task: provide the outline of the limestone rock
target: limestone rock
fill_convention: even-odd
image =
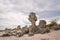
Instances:
[[[60,25],[55,25],[51,27],[51,29],[56,30],[60,30]]]
[[[38,27],[39,31],[38,32],[43,34],[49,32],[49,28],[47,27],[46,26],[46,21],[44,20],[40,20]]]
[[[28,27],[26,26],[22,28],[22,30],[23,34],[27,34],[29,31]]]
[[[29,35],[33,35],[35,32],[36,30],[37,32],[35,23],[37,20],[37,18],[35,13],[31,12],[28,19],[31,23],[31,26],[29,26]]]
[[[18,37],[24,36],[23,35],[23,33],[22,32],[18,32],[14,35]]]
[[[29,36],[33,36],[34,34],[34,29],[32,25],[30,25],[29,28]]]
[[[46,26],[46,21],[44,20],[40,20],[38,27],[45,28]]]
[[[12,36],[6,33],[0,36],[3,37],[7,37]]]
[[[35,23],[37,20],[36,14],[32,12],[31,12],[28,19],[31,23]]]
[[[21,26],[19,25],[18,24],[17,29],[21,29]]]

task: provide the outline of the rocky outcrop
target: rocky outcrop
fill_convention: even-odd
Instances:
[[[37,32],[35,23],[37,20],[37,18],[35,13],[31,12],[28,19],[31,23],[31,26],[29,26],[29,35],[31,35],[35,33],[36,30]]]
[[[29,31],[27,26],[23,27],[22,28],[22,29],[16,32],[16,36],[19,37],[23,36],[23,35],[28,33]]]
[[[22,27],[22,30],[23,34],[27,34],[29,31],[28,27],[26,26]]]
[[[39,31],[38,29],[38,32],[43,34],[47,32],[49,32],[49,28],[47,27],[46,26],[46,21],[44,20],[40,20],[38,27]]]
[[[53,25],[51,28],[51,29],[56,30],[60,30],[60,25]]]
[[[21,26],[19,25],[18,24],[17,29],[21,29]]]
[[[29,27],[25,26],[21,28],[20,24],[19,26],[18,24],[17,28],[11,29],[7,29],[6,27],[5,32],[6,34],[1,35],[4,36],[13,36],[11,35],[15,36],[20,37],[24,35],[24,34],[28,34],[29,36],[33,36],[34,34],[41,33],[42,34],[50,32],[51,29],[55,30],[59,30],[60,29],[60,25],[59,25],[54,21],[53,21],[48,25],[46,25],[46,21],[45,20],[41,20],[39,21],[39,25],[37,27],[36,24],[35,24],[37,20],[36,14],[33,12],[32,11],[29,15],[29,16],[28,20],[32,23],[31,24]]]

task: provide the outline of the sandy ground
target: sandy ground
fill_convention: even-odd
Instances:
[[[50,40],[60,40],[60,29],[59,31],[55,31],[50,33],[42,34],[35,34],[35,35],[30,37],[27,35],[25,35],[21,37],[9,36],[11,37],[0,37],[0,40],[45,40],[43,39]],[[1,32],[0,35],[2,34]]]

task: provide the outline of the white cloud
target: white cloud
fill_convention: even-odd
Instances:
[[[60,4],[59,0],[55,1],[57,0],[0,0],[0,19],[1,17],[0,22],[1,22],[0,25],[7,25],[5,26],[10,25],[19,25],[20,24],[22,26],[28,24],[29,24],[28,17],[29,12],[33,11],[37,13],[36,14],[39,12],[49,11],[56,10],[60,10]],[[48,13],[40,13],[37,15],[41,16],[48,15],[50,14]],[[47,18],[41,18],[43,17],[39,18],[38,16],[38,18],[37,25],[40,19],[46,19],[44,20],[49,21],[49,19]],[[25,14],[24,15],[24,13],[25,13]],[[40,15],[40,14],[41,14],[42,15]]]
[[[0,14],[0,18],[6,19],[7,20],[3,20],[1,21],[0,19],[0,25],[8,26],[12,26],[13,29],[13,25],[18,25],[24,26],[28,24],[23,23],[25,22],[23,21],[28,22],[27,16],[25,14],[24,16],[22,12],[18,13],[10,12],[5,14]],[[15,27],[16,27],[17,26],[15,26]]]

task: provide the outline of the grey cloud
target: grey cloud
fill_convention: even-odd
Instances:
[[[50,19],[55,17],[59,18],[57,17],[60,16],[60,10],[52,10],[54,11],[50,11],[38,12],[37,14],[39,17],[40,18]]]

